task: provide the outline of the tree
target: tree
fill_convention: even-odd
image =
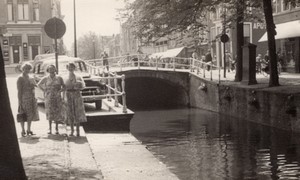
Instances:
[[[78,39],[78,57],[79,57],[83,59],[95,59],[100,58],[101,52],[103,52],[104,44],[103,46],[102,38],[100,35],[96,35],[96,33],[94,32],[87,32],[89,33],[85,34]]]
[[[244,5],[243,7],[244,0],[241,0],[236,2],[236,10],[237,18],[235,22],[236,22],[236,36],[237,36],[236,40],[237,48],[236,67],[236,73],[234,81],[238,82],[241,81],[242,81],[242,77],[243,69],[242,64],[243,52],[242,47],[244,44],[244,35],[243,33],[244,29],[243,25],[244,26]]]
[[[145,0],[138,0],[127,4],[126,11],[122,13],[129,18],[135,34],[138,39],[143,39],[149,41],[155,41],[160,38],[174,33],[184,33],[188,32],[192,34],[197,34],[201,28],[205,28],[207,24],[205,24],[208,13],[216,11],[216,7],[225,4],[228,10],[227,17],[227,27],[233,27],[237,28],[237,40],[236,44],[241,48],[237,48],[237,68],[235,81],[241,81],[242,77],[242,46],[244,45],[243,38],[244,40],[243,31],[243,22],[255,19],[261,22],[261,14],[257,12],[262,12],[262,8],[265,7],[267,11],[264,11],[267,24],[269,26],[269,22],[273,20],[273,16],[268,14],[272,8],[272,0],[268,3],[263,3],[259,0],[224,0],[222,1],[214,0],[150,0],[152,1]],[[271,68],[272,72],[270,78],[269,86],[278,86],[278,76],[277,69]],[[259,10],[255,13],[248,13],[250,7]],[[276,58],[270,57],[272,62],[272,67],[276,62]],[[267,28],[268,33],[273,28]],[[270,36],[274,36],[274,33],[270,32]],[[286,0],[290,2],[294,0]],[[272,52],[274,47],[272,47]]]
[[[2,53],[2,48],[0,44],[0,102],[1,100],[0,106],[1,112],[0,110],[1,123],[0,130],[1,134],[0,139],[0,179],[21,179],[19,180],[27,179],[24,169],[21,156],[17,138],[14,120],[11,109],[7,88],[5,71],[4,66],[4,61]]]
[[[273,19],[272,0],[263,0],[263,5],[266,22],[267,31],[268,37],[268,42],[270,61],[270,72],[269,85],[270,87],[275,86],[279,86],[279,82],[277,66],[277,62],[276,49],[275,38],[276,32],[275,27],[276,29]]]

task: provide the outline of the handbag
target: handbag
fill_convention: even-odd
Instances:
[[[21,110],[21,108],[19,105],[17,116],[17,122],[23,122],[27,121],[27,116],[25,112]]]

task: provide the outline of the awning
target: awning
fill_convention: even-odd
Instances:
[[[275,39],[280,39],[296,37],[300,37],[300,22],[298,19],[297,21],[293,21],[279,24],[276,24],[276,28],[277,36],[276,34]],[[267,31],[259,40],[258,42],[263,42],[268,40],[267,37]]]
[[[181,48],[170,49],[164,52],[160,52],[152,54],[148,57],[152,58],[170,58],[178,56],[182,51],[185,47],[179,47]]]

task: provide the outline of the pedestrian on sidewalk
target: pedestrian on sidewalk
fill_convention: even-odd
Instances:
[[[88,122],[87,121],[85,113],[84,105],[82,97],[80,90],[86,86],[82,77],[74,73],[76,66],[74,63],[69,63],[67,67],[69,73],[67,76],[64,81],[65,82],[65,86],[66,112],[66,120],[69,125],[70,123],[71,131],[70,136],[73,136],[74,132],[74,125],[76,125],[76,130],[77,136],[80,136],[80,132],[79,127],[80,127],[80,123],[84,122]]]
[[[41,79],[37,84],[40,89],[44,92],[45,102],[46,119],[49,121],[49,129],[48,134],[52,134],[52,122],[55,122],[55,130],[56,130],[55,134],[59,134],[58,125],[59,122],[63,122],[62,101],[61,93],[64,89],[64,83],[62,77],[56,75],[57,70],[55,66],[53,65],[49,65],[46,70],[49,74]]]
[[[21,67],[22,72],[17,79],[18,100],[18,109],[19,113],[26,113],[27,130],[25,133],[25,121],[20,122],[22,130],[21,134],[23,138],[27,135],[34,135],[34,134],[31,129],[31,125],[32,121],[38,121],[39,117],[37,105],[37,101],[35,97],[34,89],[36,85],[34,78],[29,75],[30,71],[32,68],[31,64],[27,63],[24,63]]]

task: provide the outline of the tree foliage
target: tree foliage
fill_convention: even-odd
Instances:
[[[238,19],[236,4],[242,4],[237,0],[225,0],[221,1],[217,0],[150,0],[138,0],[127,4],[127,8],[122,14],[127,18],[131,25],[136,36],[140,39],[148,41],[154,41],[158,38],[173,34],[174,33],[184,33],[195,34],[200,32],[198,31],[205,28],[209,19],[208,13],[218,11],[217,7],[226,7],[227,11],[226,15],[227,17],[227,25],[229,26]],[[241,7],[246,11],[249,11],[247,7],[253,7],[257,8],[262,6],[260,0],[245,0],[246,4]],[[244,13],[249,15],[244,18],[248,19],[252,18],[259,19],[258,17],[262,17],[257,13]]]
[[[82,58],[83,59],[95,59],[100,58],[101,54],[103,51],[103,47],[104,47],[101,35],[98,35],[94,32],[89,32],[85,34],[78,39],[78,57]]]

